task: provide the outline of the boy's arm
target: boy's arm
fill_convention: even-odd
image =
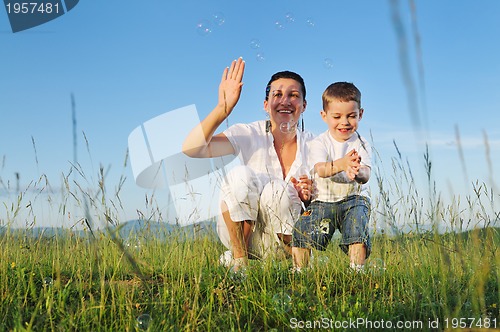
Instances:
[[[341,159],[339,159],[334,161],[320,162],[316,163],[314,167],[315,172],[321,177],[324,178],[330,177],[343,171]]]
[[[354,165],[359,165],[359,158],[356,151],[353,149],[342,158],[333,161],[321,162],[316,163],[314,167],[315,172],[321,177],[325,178],[333,176],[338,173],[347,170],[349,166]]]

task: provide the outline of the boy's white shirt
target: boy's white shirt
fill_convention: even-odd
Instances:
[[[340,172],[333,176],[328,178],[321,178],[314,170],[314,164],[321,162],[329,162],[334,161],[343,157],[354,148],[361,158],[361,165],[371,167],[371,148],[366,139],[356,133],[346,142],[340,142],[334,139],[328,130],[321,134],[309,143],[309,166],[313,175],[313,186],[312,201],[318,200],[324,202],[336,202],[353,195],[360,195],[369,198],[370,192],[368,183],[364,184],[360,184],[347,178],[345,171]]]

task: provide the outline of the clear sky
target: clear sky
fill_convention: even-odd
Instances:
[[[77,127],[77,160],[85,177],[71,175],[83,187],[98,191],[99,167],[104,166],[107,191],[113,194],[123,176],[127,177],[120,193],[123,206],[119,221],[138,218],[137,210],[147,213],[146,200],[153,192],[135,186],[129,162],[125,164],[128,136],[136,127],[160,114],[195,103],[200,117],[206,116],[217,103],[217,90],[222,71],[234,59],[241,56],[247,63],[242,98],[227,124],[265,119],[263,107],[265,85],[274,72],[288,69],[300,73],[306,82],[308,104],[304,119],[306,127],[317,135],[327,129],[319,116],[322,92],[333,81],[349,81],[355,83],[361,91],[365,112],[358,131],[371,140],[381,157],[387,178],[391,173],[390,157],[396,156],[393,139],[425,189],[424,144],[428,142],[437,188],[445,196],[464,196],[471,192],[471,183],[477,179],[491,185],[500,178],[500,20],[500,1],[494,0],[401,0],[299,1],[295,0],[215,1],[106,0],[92,1],[86,0],[58,19],[25,31],[12,33],[6,11],[0,7],[0,201],[0,220],[3,224],[13,216],[12,202],[17,200],[17,172],[21,192],[45,175],[54,191],[60,189],[74,159],[71,93],[75,98]],[[35,212],[37,225],[60,224],[71,226],[65,210],[43,207],[45,191],[30,190],[31,196],[42,206]],[[159,209],[167,208],[166,200],[158,190]],[[34,217],[27,216],[16,219],[16,225],[22,225]],[[21,208],[29,215],[29,196]],[[459,145],[466,164],[461,163]],[[489,154],[484,143],[487,135]],[[42,189],[45,181],[35,186]]]

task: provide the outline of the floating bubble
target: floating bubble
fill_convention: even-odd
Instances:
[[[126,249],[130,250],[139,251],[141,250],[141,245],[140,240],[136,239],[130,239],[124,243]]]
[[[332,69],[333,67],[333,60],[330,58],[325,58],[323,64],[326,69]]]
[[[294,13],[287,12],[285,15],[285,21],[288,23],[293,23],[295,22],[295,18],[293,14]]]
[[[283,312],[287,312],[291,310],[292,305],[292,301],[291,297],[288,293],[284,292],[280,292],[278,293],[277,293],[273,296],[272,301],[277,310]]]
[[[231,266],[229,270],[230,272],[229,276],[232,281],[236,283],[240,283],[244,282],[247,278],[247,270],[245,266],[239,266],[237,270],[236,270],[234,265],[232,266]]]
[[[291,121],[287,122],[282,122],[280,125],[280,131],[285,134],[287,134],[295,132],[296,128],[296,125]]]
[[[282,22],[278,20],[278,22],[277,20],[274,24],[276,29],[281,30],[285,27],[284,26]]]
[[[330,257],[321,255],[316,258],[316,261],[318,265],[324,265],[328,264],[329,260],[329,258]]]
[[[196,27],[198,34],[202,36],[206,36],[212,32],[212,29],[210,21],[203,19],[204,20],[200,20],[197,24]]]
[[[310,168],[307,166],[301,165],[297,171],[297,174],[300,176],[305,175],[310,176]],[[312,262],[313,258],[313,257],[311,253],[310,259]],[[325,256],[323,256],[327,258],[329,257]]]
[[[265,57],[264,53],[260,52],[256,54],[256,57],[257,61],[261,62],[265,61]]]
[[[370,272],[375,274],[379,274],[383,273],[386,269],[386,265],[384,261],[380,258],[370,258],[368,263],[367,265]]]
[[[315,23],[313,19],[312,18],[308,18],[307,20],[306,18],[306,22],[307,26],[312,27],[316,26],[315,25]]]
[[[252,39],[250,42],[250,47],[253,49],[259,49],[261,45],[260,46],[260,41],[257,39]]]
[[[53,279],[50,277],[45,277],[43,280],[43,286],[45,287],[52,286],[53,282]]]
[[[147,330],[149,327],[152,320],[151,316],[150,315],[146,313],[147,314],[141,314],[141,315],[137,317],[136,322],[137,320],[137,328],[141,330]]]
[[[220,26],[224,24],[225,22],[225,18],[223,13],[222,12],[218,12],[213,14],[213,20],[215,25]]]

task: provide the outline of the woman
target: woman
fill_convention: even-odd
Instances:
[[[307,175],[306,160],[306,143],[313,138],[313,135],[298,128],[299,119],[306,108],[306,91],[303,79],[298,74],[287,71],[274,74],[266,88],[264,108],[270,119],[246,124],[234,124],[221,133],[214,135],[215,131],[232,112],[240,97],[245,63],[240,57],[224,70],[219,87],[218,104],[204,120],[187,136],[183,146],[183,152],[190,157],[201,158],[209,158],[233,154],[239,156],[242,165],[234,168],[228,173],[222,184],[221,191],[221,214],[217,228],[220,239],[232,252],[230,263],[236,270],[246,265],[249,257],[263,258],[275,252],[282,245],[289,254],[293,224],[299,217],[303,204],[310,199],[311,181]]]

